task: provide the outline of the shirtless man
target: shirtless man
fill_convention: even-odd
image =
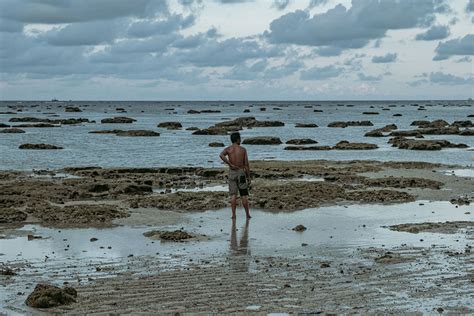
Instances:
[[[220,157],[229,167],[229,174],[228,178],[229,184],[229,192],[231,197],[232,219],[236,219],[237,193],[239,193],[242,201],[242,204],[245,209],[246,215],[249,220],[251,218],[249,209],[248,198],[248,189],[250,182],[250,171],[247,153],[246,149],[240,146],[241,140],[240,133],[236,132],[231,134],[230,138],[233,145],[228,146],[221,152]]]

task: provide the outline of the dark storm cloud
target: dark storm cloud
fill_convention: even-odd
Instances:
[[[452,56],[459,55],[474,55],[474,34],[469,34],[461,38],[454,39],[444,42],[440,42],[435,50],[436,54],[433,60],[437,61],[438,60],[443,60],[447,59]]]
[[[385,55],[379,56],[375,56],[372,58],[372,62],[375,63],[392,63],[396,61],[397,59],[397,54],[395,53],[388,53]]]
[[[284,10],[288,5],[290,1],[291,0],[274,0],[273,3],[272,7],[276,8],[278,10]]]
[[[438,40],[446,38],[450,35],[450,31],[448,26],[438,25],[434,25],[425,32],[416,35],[415,39],[418,40],[430,41],[433,40]]]
[[[301,72],[300,75],[300,79],[303,80],[323,80],[331,78],[337,77],[343,73],[345,69],[331,65],[330,66],[320,67],[314,67],[307,70]]]
[[[433,83],[443,85],[470,85],[474,84],[474,77],[470,76],[472,77],[465,78],[457,76],[451,74],[447,74],[442,72],[433,72],[429,75],[429,79],[431,83]]]
[[[95,0],[47,0],[43,1],[33,0],[1,0],[0,5],[0,17],[26,23],[38,23],[49,24],[68,23],[105,20],[128,16],[141,17],[153,16],[158,12],[165,12],[168,10],[166,1],[141,0],[103,0],[99,1]]]
[[[272,43],[280,43],[313,46],[331,46],[343,48],[360,48],[366,46],[370,40],[384,37],[388,30],[403,29],[431,25],[435,18],[434,14],[448,10],[442,0],[430,0],[408,1],[388,0],[384,1],[374,0],[352,0],[352,6],[348,9],[340,4],[324,13],[310,16],[309,12],[300,10],[286,14],[271,22],[269,31],[264,34]]]

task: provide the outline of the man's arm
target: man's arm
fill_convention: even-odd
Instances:
[[[226,164],[232,169],[235,169],[235,166],[229,161],[227,157],[228,153],[228,147],[226,147],[220,154],[219,156],[222,161]]]
[[[250,180],[250,168],[248,158],[247,152],[245,149],[244,163],[244,167],[247,179],[248,179],[249,182]]]

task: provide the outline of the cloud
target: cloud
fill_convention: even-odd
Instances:
[[[396,61],[397,59],[397,54],[395,53],[387,53],[386,55],[378,56],[373,56],[372,58],[372,62],[375,63],[392,63]]]
[[[365,74],[360,72],[360,73],[357,74],[359,80],[364,81],[378,81],[382,80],[383,77],[380,75],[376,76],[366,75]]]
[[[195,23],[195,15],[189,15],[185,17],[180,14],[174,14],[159,20],[144,20],[135,22],[130,25],[127,31],[127,35],[131,37],[142,38],[149,37],[158,34],[166,34],[183,29],[185,29],[191,26]]]
[[[404,29],[431,25],[435,18],[433,14],[446,11],[446,7],[441,0],[429,0],[409,1],[387,0],[383,1],[375,0],[352,0],[352,6],[348,9],[340,4],[324,13],[311,16],[308,11],[297,10],[286,14],[270,22],[270,29],[263,34],[270,42],[281,44],[291,44],[311,46],[331,46],[345,49],[354,48],[360,48],[366,46],[370,40],[384,37],[388,30]]]
[[[438,25],[434,25],[425,32],[417,34],[415,38],[415,39],[419,41],[421,40],[426,41],[437,40],[447,38],[450,34],[450,30],[448,26]]]
[[[323,80],[332,78],[337,77],[343,73],[345,69],[331,65],[330,66],[320,67],[314,67],[307,70],[301,72],[300,77],[301,80]]]
[[[92,45],[96,45],[110,43],[114,40],[118,33],[119,29],[119,21],[92,21],[94,22],[75,23],[69,24],[62,28],[55,28],[41,35],[40,37],[45,39],[50,45],[57,46],[71,46]]]
[[[275,48],[264,48],[261,44],[254,40],[246,40],[239,38],[232,38],[220,41],[213,39],[207,41],[195,49],[185,52],[181,51],[176,53],[183,62],[192,64],[198,67],[208,67],[231,66],[241,63],[249,59],[272,57],[278,56],[282,53]]]
[[[291,0],[274,0],[272,6],[278,10],[284,10],[288,5],[290,1]]]
[[[329,1],[327,0],[310,0],[310,2],[308,6],[308,8],[311,8],[309,9],[319,6],[324,5]]]
[[[472,58],[468,56],[466,56],[461,58],[457,60],[456,59],[456,63],[472,62]]]
[[[469,1],[466,7],[466,12],[474,12],[474,0],[469,0]]]
[[[114,19],[120,17],[148,17],[153,16],[158,12],[168,12],[167,1],[139,0],[135,0],[131,1],[127,0],[79,0],[49,0],[45,1],[31,0],[2,0],[0,7],[0,17],[25,23],[33,23],[52,24],[82,22]]]
[[[15,21],[0,18],[0,32],[10,32],[8,33],[22,32],[24,27],[23,23],[22,23]]]
[[[470,76],[472,77],[465,78],[453,75],[440,72],[433,72],[429,75],[429,79],[431,83],[433,83],[443,85],[470,85],[474,84],[474,77]]]
[[[435,50],[436,54],[433,59],[435,61],[448,59],[449,57],[457,55],[474,55],[474,34],[469,34],[461,38],[454,39],[444,42],[440,42]]]
[[[343,49],[339,47],[328,46],[325,46],[321,47],[314,49],[314,53],[320,56],[327,57],[335,56],[339,56],[342,53]]]
[[[268,61],[266,60],[256,61],[253,65],[248,66],[244,64],[235,66],[225,75],[225,79],[238,80],[253,80],[261,76],[261,75],[268,65]]]

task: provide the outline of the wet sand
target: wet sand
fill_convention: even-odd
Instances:
[[[39,281],[62,286],[64,282],[78,291],[77,303],[46,310],[57,313],[209,313],[375,313],[439,312],[472,313],[474,257],[471,252],[474,228],[473,205],[454,204],[449,201],[461,197],[469,202],[473,200],[474,182],[467,168],[463,174],[460,167],[416,162],[410,163],[366,161],[254,161],[251,166],[255,175],[251,195],[255,216],[247,225],[240,210],[237,224],[233,227],[227,215],[228,199],[225,191],[225,170],[208,168],[143,168],[131,169],[73,168],[33,173],[4,171],[0,173],[0,217],[4,223],[0,225],[1,262],[17,273],[12,276],[0,276],[0,299],[5,306],[0,312],[21,313],[38,311],[24,305],[24,300]],[[198,237],[177,243],[143,236],[148,231],[173,231],[182,229]],[[299,223],[309,228],[303,232],[291,231]]]

